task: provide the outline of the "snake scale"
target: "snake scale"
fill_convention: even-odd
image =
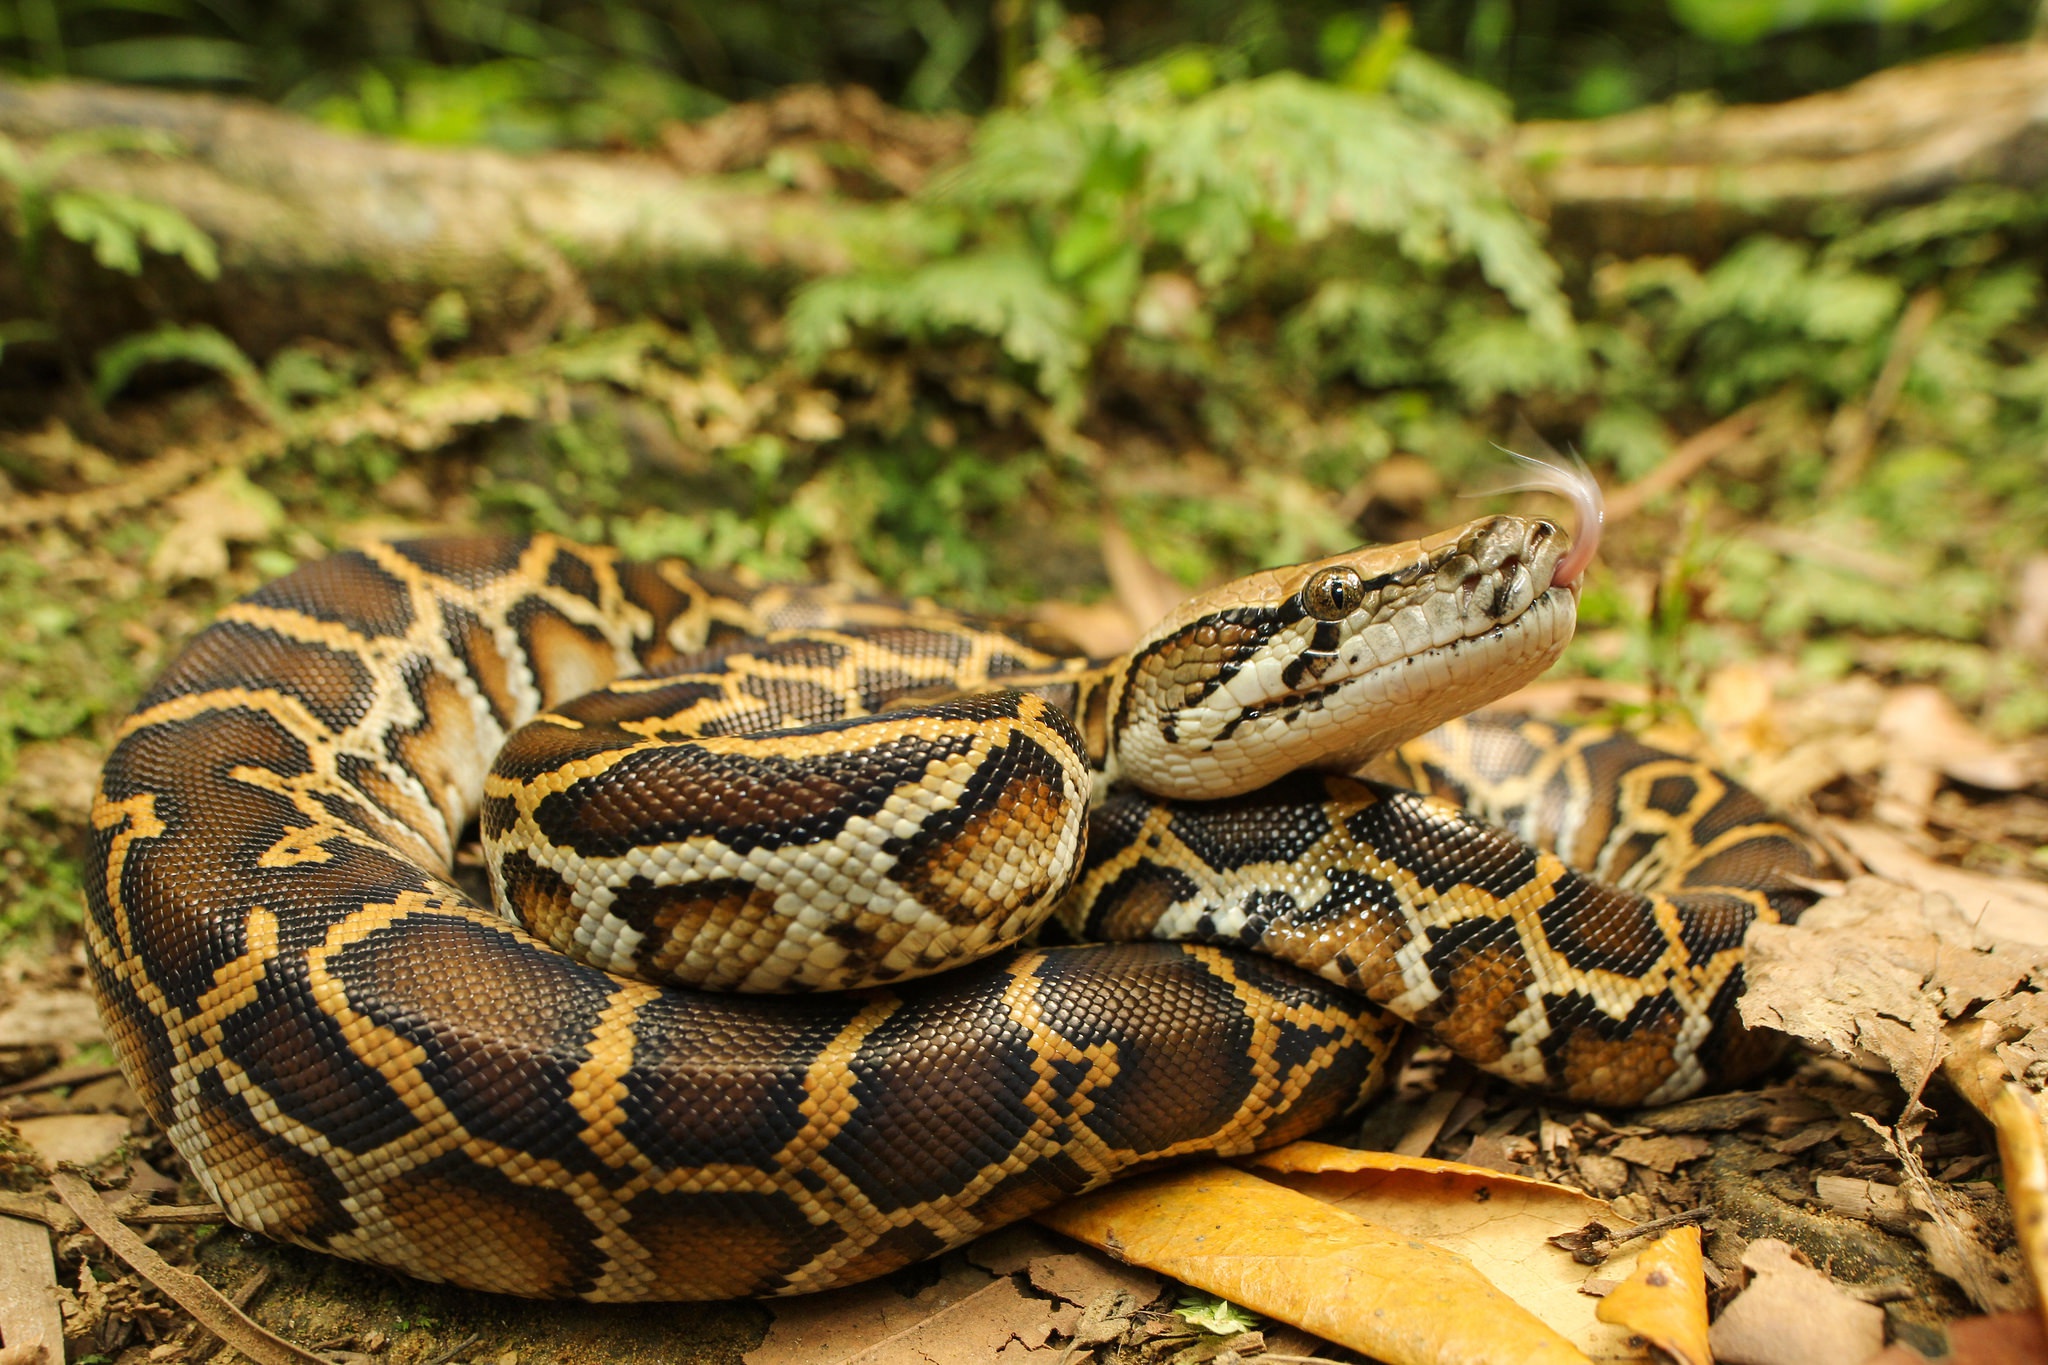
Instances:
[[[125,1074],[207,1189],[242,1228],[429,1279],[514,1294],[619,1301],[801,1293],[884,1273],[1131,1171],[1196,1153],[1240,1154],[1308,1134],[1355,1107],[1383,1075],[1392,1037],[1373,1001],[1514,1081],[1590,1103],[1673,1099],[1767,1056],[1734,1018],[1746,925],[1799,912],[1817,862],[1801,837],[1717,773],[1614,735],[1514,720],[1455,720],[1543,670],[1572,634],[1578,587],[1567,534],[1548,521],[1494,516],[1434,537],[1250,576],[1188,602],[1118,660],[1064,659],[978,625],[816,589],[754,585],[547,537],[380,544],[315,562],[237,602],[184,648],[120,730],[95,802],[86,930],[94,992]],[[454,868],[473,820],[496,888],[524,905],[524,929],[464,890]],[[1409,790],[1345,775],[1396,746]],[[1028,947],[1049,912],[1081,946]]]

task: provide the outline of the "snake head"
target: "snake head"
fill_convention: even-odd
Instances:
[[[1114,775],[1158,795],[1209,800],[1252,790],[1299,768],[1347,772],[1404,741],[1519,688],[1549,667],[1572,637],[1581,579],[1567,575],[1572,537],[1553,521],[1494,515],[1419,541],[1372,547],[1249,576],[1203,594],[1174,611],[1126,657],[1111,695]]]

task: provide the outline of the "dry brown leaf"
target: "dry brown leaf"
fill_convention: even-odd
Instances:
[[[1953,1048],[1946,1029],[1957,1017],[1992,1012],[2010,1000],[2038,1012],[2038,982],[2048,982],[2048,955],[2035,947],[1999,941],[1967,923],[1947,901],[1875,877],[1852,879],[1842,895],[1822,900],[1793,925],[1758,925],[1750,933],[1745,971],[1749,987],[1740,1004],[1744,1023],[1781,1030],[1873,1069],[1890,1068],[1914,1098]]]
[[[1598,1303],[1598,1320],[1622,1328],[1650,1343],[1678,1365],[1711,1365],[1705,1274],[1698,1226],[1677,1227],[1659,1236],[1639,1252],[1634,1272]]]
[[[2017,653],[2048,663],[2048,555],[2036,555],[2022,564],[2014,593],[2014,612],[2006,641]]]
[[[2038,1365],[2048,1358],[2048,1331],[2032,1313],[2009,1313],[1955,1320],[1946,1324],[1948,1352],[1939,1358],[1940,1365]],[[1870,1359],[1865,1365],[1927,1365],[1928,1358],[1901,1343]]]
[[[67,1113],[17,1119],[15,1124],[23,1140],[52,1166],[62,1163],[92,1165],[117,1152],[129,1137],[129,1119],[119,1114]]]
[[[39,1348],[50,1365],[61,1365],[65,1358],[59,1292],[49,1232],[42,1224],[0,1215],[0,1347],[19,1352],[25,1362],[37,1358],[29,1353]]]
[[[1012,1278],[1003,1277],[933,1315],[846,1357],[843,1365],[929,1365],[935,1361],[1008,1362],[1047,1347],[1055,1335],[1073,1336],[1082,1310],[1027,1295]],[[817,1357],[808,1357],[806,1365],[825,1365]]]
[[[1723,1365],[1818,1365],[1819,1361],[1857,1365],[1883,1349],[1885,1316],[1882,1307],[1852,1298],[1780,1240],[1765,1238],[1750,1243],[1741,1262],[1752,1276],[1747,1287],[1726,1307],[1714,1323],[1709,1337],[1713,1358]]]
[[[1585,1354],[1501,1292],[1464,1258],[1403,1233],[1364,1222],[1315,1199],[1241,1171],[1213,1165],[1130,1181],[1037,1215],[1038,1220],[1074,1238],[1393,1365],[1478,1365],[1483,1362],[1541,1365],[1587,1362]]]
[[[1141,626],[1121,603],[1111,600],[1086,604],[1050,600],[1036,605],[1029,612],[1033,621],[1072,644],[1082,653],[1097,658],[1121,654],[1137,641]]]
[[[2045,776],[2042,750],[2033,745],[2001,744],[1990,739],[1969,722],[1943,691],[1927,684],[1893,688],[1879,715],[1876,729],[1890,743],[1890,752],[1921,764],[1949,778],[1988,790],[2013,791],[2021,790]]]
[[[1972,925],[1993,937],[2023,944],[2048,945],[2048,887],[2038,882],[1984,874],[1942,864],[1915,849],[1896,834],[1869,823],[1828,820],[1823,827],[1875,875],[1951,900]]]
[[[103,1037],[97,1012],[90,995],[81,989],[57,990],[30,989],[21,991],[5,1008],[0,1008],[0,1047],[19,1047],[42,1044],[83,1045],[98,1041]]]
[[[1138,631],[1147,629],[1181,604],[1189,595],[1187,587],[1153,565],[1136,546],[1115,517],[1103,517],[1100,527],[1101,554],[1114,597],[1135,623]]]
[[[1610,1150],[1612,1156],[1630,1164],[1650,1168],[1668,1176],[1680,1166],[1708,1155],[1712,1150],[1712,1144],[1706,1139],[1690,1135],[1662,1135],[1650,1137],[1625,1137]]]
[[[81,738],[66,738],[23,746],[17,755],[14,781],[7,795],[18,810],[50,814],[66,823],[85,824],[89,819],[100,768],[105,756],[99,746]]]
[[[230,543],[259,543],[284,523],[284,510],[275,497],[253,484],[236,468],[219,473],[171,500],[172,523],[151,555],[148,567],[152,576],[164,583],[216,579],[228,570]]]
[[[928,1319],[994,1283],[989,1273],[955,1261],[947,1261],[938,1281],[909,1296],[881,1281],[766,1304],[774,1319],[762,1344],[743,1356],[746,1365],[836,1365]]]
[[[1300,1142],[1252,1157],[1253,1164],[1282,1183],[1362,1219],[1417,1237],[1466,1258],[1497,1288],[1597,1361],[1641,1361],[1644,1354],[1628,1345],[1628,1333],[1601,1325],[1595,1314],[1596,1301],[1581,1293],[1590,1271],[1550,1244],[1550,1237],[1576,1232],[1595,1221],[1617,1231],[1630,1224],[1606,1203],[1567,1186],[1456,1162]],[[1626,1272],[1630,1258],[1622,1255],[1597,1271],[1607,1279]]]
[[[1917,1146],[1917,1128],[1902,1123],[1896,1130],[1879,1124],[1863,1114],[1857,1117],[1877,1135],[1902,1172],[1901,1193],[1915,1216],[1905,1228],[1924,1248],[1932,1268],[1955,1282],[1981,1311],[1994,1312],[2024,1308],[2029,1302],[2026,1271],[2016,1248],[2004,1243],[1976,1212],[1972,1202],[1945,1184],[1933,1180],[1926,1171]]]
[[[1992,1104],[1991,1113],[1994,1122],[2006,1196],[2011,1207],[2017,1246],[2034,1288],[2035,1309],[2041,1315],[2043,1328],[2048,1331],[2048,1132],[2039,1097],[2009,1082]]]

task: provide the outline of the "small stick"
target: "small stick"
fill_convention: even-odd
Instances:
[[[119,1067],[110,1065],[60,1068],[47,1072],[40,1076],[0,1087],[0,1099],[56,1088],[62,1086],[83,1084],[120,1074]]]
[[[119,1214],[122,1222],[154,1225],[194,1225],[217,1224],[227,1221],[224,1209],[220,1205],[210,1204],[143,1206]]]
[[[1702,1206],[1694,1209],[1652,1220],[1624,1231],[1612,1234],[1605,1239],[1611,1246],[1619,1246],[1630,1241],[1657,1234],[1678,1226],[1702,1224],[1715,1212],[1712,1206]]]
[[[423,1365],[445,1365],[457,1355],[468,1349],[481,1339],[482,1332],[474,1332],[455,1345],[430,1359]]]
[[[129,1267],[174,1301],[215,1336],[259,1365],[332,1365],[327,1360],[262,1328],[204,1279],[170,1265],[118,1219],[85,1179],[66,1170],[51,1175],[50,1185],[93,1234]]]
[[[1759,423],[1768,400],[1760,400],[1683,440],[1659,466],[1639,480],[1613,493],[1606,502],[1606,521],[1611,527],[1638,512],[1650,501],[1683,485],[1719,455],[1741,443]]]

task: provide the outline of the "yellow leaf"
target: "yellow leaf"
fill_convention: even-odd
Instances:
[[[1038,1215],[1039,1221],[1084,1242],[1393,1365],[1588,1365],[1585,1354],[1500,1292],[1464,1258],[1408,1235],[1362,1221],[1316,1200],[1233,1168],[1201,1167],[1126,1182]]]
[[[1632,1225],[1606,1202],[1564,1185],[1457,1162],[1349,1149],[1315,1142],[1299,1142],[1249,1158],[1253,1164],[1284,1184],[1363,1219],[1423,1239],[1469,1260],[1499,1290],[1597,1361],[1620,1363],[1646,1360],[1644,1349],[1630,1344],[1630,1333],[1596,1319],[1597,1300],[1581,1291],[1590,1276],[1611,1280],[1628,1275],[1633,1253],[1625,1252],[1592,1269],[1548,1242],[1552,1236],[1577,1232],[1593,1221],[1617,1232]]]
[[[1639,1252],[1635,1272],[1600,1301],[1596,1314],[1601,1321],[1625,1328],[1658,1348],[1677,1365],[1712,1365],[1708,1344],[1709,1325],[1700,1234],[1697,1226],[1682,1226],[1665,1233]]]
[[[2048,1328],[2048,1135],[2044,1135],[2044,1122],[2037,1098],[2018,1085],[2008,1082],[1991,1104],[2007,1197],[2012,1208],[2017,1242],[2035,1288],[2037,1305]]]

